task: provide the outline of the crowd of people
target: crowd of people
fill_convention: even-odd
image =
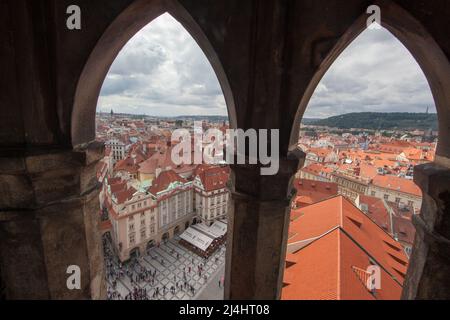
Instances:
[[[164,299],[169,292],[174,296],[181,292],[185,293],[194,298],[196,290],[192,282],[195,275],[202,279],[203,283],[207,283],[208,277],[205,270],[205,264],[209,261],[209,257],[204,257],[202,263],[198,263],[193,257],[190,265],[183,268],[183,276],[178,278],[175,274],[171,280],[173,284],[170,287],[159,283],[158,278],[158,270],[154,269],[148,269],[138,262],[140,258],[134,258],[124,264],[119,261],[115,253],[113,252],[111,242],[109,236],[104,236],[103,241],[107,282],[111,284],[108,286],[107,297],[108,300],[147,300]],[[128,295],[122,295],[118,289],[118,284],[119,280],[123,284],[128,282]],[[179,260],[181,256],[173,249],[170,254]],[[164,267],[164,259],[156,260]],[[149,256],[155,260],[159,258],[150,254]],[[214,261],[216,264],[220,261],[217,256]],[[152,289],[147,290],[149,284]],[[131,283],[131,290],[129,287]]]

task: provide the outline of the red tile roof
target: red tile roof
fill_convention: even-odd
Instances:
[[[139,158],[135,158],[131,156],[129,156],[124,159],[119,161],[118,161],[114,168],[115,171],[125,171],[131,174],[134,174],[138,172],[139,166]]]
[[[291,262],[285,272],[285,277],[284,281],[286,285],[283,289],[283,299],[399,299],[408,261],[401,245],[397,242],[363,213],[342,196],[338,196],[298,210],[295,220],[291,220],[289,232],[296,235],[288,240],[288,251],[293,250],[293,254],[288,255],[287,260]],[[374,297],[361,282],[353,267],[365,270],[374,263],[381,267],[382,289],[377,291]]]
[[[413,195],[418,197],[422,197],[422,193],[419,187],[411,180],[400,178],[396,176],[388,175],[383,176],[381,175],[376,175],[372,181],[373,185],[384,188]]]
[[[114,194],[117,200],[118,205],[119,204],[122,204],[132,199],[137,190],[132,187],[128,187],[130,188],[127,188],[117,192]]]
[[[154,174],[158,168],[163,169],[171,168],[175,168],[177,166],[173,162],[171,156],[172,151],[172,147],[168,148],[164,148],[155,153],[148,159],[139,164],[139,172],[146,174]]]
[[[282,300],[373,300],[377,299],[384,300],[399,300],[402,290],[401,286],[391,278],[385,270],[381,269],[381,289],[377,290],[375,295],[371,294],[367,288],[364,279],[364,272],[371,265],[369,255],[342,230],[337,228],[312,243],[296,253],[287,256],[287,267],[285,273]]]
[[[364,195],[359,195],[359,199],[360,204],[364,204],[367,205],[368,211],[366,214],[371,219],[379,226],[387,232],[392,234],[392,227],[390,221],[390,216],[388,211],[384,204],[383,200],[378,198],[373,197]]]
[[[333,171],[333,169],[323,165],[315,163],[313,163],[301,169],[302,171],[316,175],[318,175],[325,176]]]
[[[338,186],[336,183],[328,182],[324,182],[305,179],[294,179],[294,187],[297,191],[297,196],[295,200],[298,208],[303,206],[312,204],[331,197],[337,195],[338,195]]]
[[[148,191],[154,195],[156,195],[165,190],[169,187],[169,185],[175,182],[177,182],[186,183],[187,181],[172,170],[168,170],[170,171],[164,171],[160,173],[158,177],[154,180],[152,185]]]
[[[309,148],[308,153],[312,153],[317,155],[317,156],[325,158],[326,157],[331,153],[334,151],[332,149],[322,148]]]
[[[207,192],[218,190],[226,188],[227,183],[229,178],[230,170],[228,166],[218,166],[204,165],[200,165],[196,170],[195,175],[200,178],[203,186]]]
[[[118,204],[122,204],[129,200],[131,200],[133,196],[136,192],[137,190],[132,187],[128,187],[126,181],[123,181],[119,178],[112,178],[107,180],[111,191],[111,194],[115,197],[116,201]]]

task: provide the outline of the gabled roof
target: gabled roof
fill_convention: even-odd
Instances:
[[[291,220],[289,233],[293,234],[288,241],[288,258],[290,266],[286,269],[284,281],[286,285],[283,289],[283,299],[399,299],[408,261],[401,245],[344,197],[338,196],[298,210],[295,220]],[[382,289],[377,291],[377,296],[373,296],[361,282],[352,267],[365,270],[371,264],[376,264],[381,267],[382,277]]]
[[[164,171],[160,173],[158,177],[154,180],[152,185],[149,190],[149,192],[156,196],[159,193],[168,189],[169,186],[173,183],[178,182],[183,183],[183,184],[188,182],[188,181],[177,174],[172,170],[168,170],[170,171]]]
[[[110,178],[109,180],[108,178],[108,183],[111,193],[117,204],[122,204],[132,199],[137,190],[135,188],[131,187],[128,186],[126,181],[123,181],[119,178]]]
[[[200,165],[195,172],[195,176],[200,178],[205,191],[209,192],[211,191],[218,190],[226,188],[229,177],[230,170],[228,166],[218,166],[204,165]]]
[[[137,172],[139,168],[138,163],[139,163],[139,159],[129,156],[124,159],[119,161],[118,161],[114,168],[114,171],[125,171],[131,174],[137,173]]]
[[[172,147],[168,148],[163,148],[157,152],[153,154],[150,158],[140,163],[139,168],[139,173],[150,174],[154,174],[158,168],[163,169],[176,167],[172,160],[171,155],[172,151]]]
[[[422,150],[414,148],[408,148],[403,150],[403,153],[407,159],[412,160],[419,160],[423,159]]]

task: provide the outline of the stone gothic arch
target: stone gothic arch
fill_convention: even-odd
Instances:
[[[194,39],[203,51],[215,72],[222,89],[226,103],[231,127],[236,127],[236,114],[232,92],[227,77],[219,59],[207,37],[197,23],[177,0],[139,0],[131,3],[108,27],[92,51],[79,78],[75,95],[71,121],[72,143],[74,147],[91,142],[95,139],[95,116],[98,99],[103,82],[110,67],[120,51],[131,38],[145,26],[164,13],[168,13],[180,23]]]
[[[439,140],[437,154],[437,162],[450,164],[442,157],[450,157],[450,143],[444,138],[450,135],[450,87],[450,63],[440,47],[419,21],[394,2],[389,0],[380,0],[373,2],[381,8],[381,18],[382,26],[392,33],[411,53],[420,66],[428,81],[436,104],[439,122]],[[299,130],[299,124],[313,94],[321,79],[339,56],[367,26],[366,24],[368,15],[362,14],[353,24],[341,38],[323,60],[320,66],[314,75],[300,101],[290,138],[289,150],[295,149]]]
[[[225,293],[227,299],[276,299],[280,297],[285,255],[282,246],[286,243],[290,206],[290,180],[301,164],[303,155],[299,152],[287,153],[298,130],[293,124],[299,123],[311,94],[329,65],[364,26],[366,17],[360,17],[373,0],[280,1],[204,0],[51,0],[40,2],[25,0],[0,1],[0,25],[7,31],[0,34],[2,52],[0,86],[0,122],[0,191],[0,265],[2,281],[8,299],[102,299],[105,295],[100,236],[95,233],[97,226],[98,188],[94,166],[103,157],[101,145],[89,144],[95,137],[95,110],[99,91],[110,65],[123,45],[146,24],[166,11],[180,22],[204,50],[222,85],[232,126],[244,129],[280,128],[280,172],[277,176],[261,177],[257,166],[233,166],[233,204],[230,208]],[[449,95],[449,73],[450,42],[448,38],[450,8],[446,0],[425,1],[421,0],[375,0],[382,8],[385,27],[404,43],[419,62],[429,81],[438,107],[441,139],[436,163],[417,167],[415,176],[424,193],[424,207],[418,229],[418,240],[412,263],[418,265],[409,276],[405,298],[448,298],[450,293],[450,218],[449,211],[450,151],[448,138],[450,128]],[[81,6],[84,13],[82,30],[72,31],[66,29],[66,10],[68,3]],[[82,290],[69,292],[65,286],[67,266],[75,263],[82,268]]]
[[[403,299],[425,298],[424,299],[448,297],[446,292],[450,286],[450,268],[447,263],[450,255],[449,246],[449,230],[444,229],[450,219],[448,187],[450,186],[450,142],[448,138],[450,134],[450,62],[441,48],[420,22],[408,12],[392,0],[380,0],[373,3],[381,8],[381,20],[382,26],[395,36],[410,52],[418,63],[428,81],[436,106],[439,124],[439,138],[435,161],[429,164],[417,166],[415,170],[415,182],[421,189],[423,193],[423,202],[420,215],[414,217],[413,222],[417,230],[416,237],[403,292]],[[289,146],[290,151],[296,150],[301,120],[311,98],[321,79],[339,56],[367,26],[368,15],[363,14],[356,20],[325,57],[310,82],[300,101],[292,128]]]

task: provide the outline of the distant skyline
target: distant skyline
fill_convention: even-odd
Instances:
[[[358,36],[334,62],[317,87],[306,111],[305,117],[314,118],[324,118],[352,112],[401,112],[424,113],[429,107],[429,113],[437,113],[429,85],[420,67],[408,50],[386,28],[380,29],[367,29]]]
[[[145,27],[133,37],[121,51],[111,67],[101,90],[97,111],[123,113],[165,117],[197,115],[227,115],[226,105],[218,80],[208,60],[193,38],[189,34],[170,14],[164,14]],[[434,103],[428,83],[418,64],[404,46],[391,34],[385,29],[364,31],[341,55],[333,64],[317,87],[305,114],[305,118],[323,118],[353,112],[425,112],[428,106],[430,114],[436,112]]]

